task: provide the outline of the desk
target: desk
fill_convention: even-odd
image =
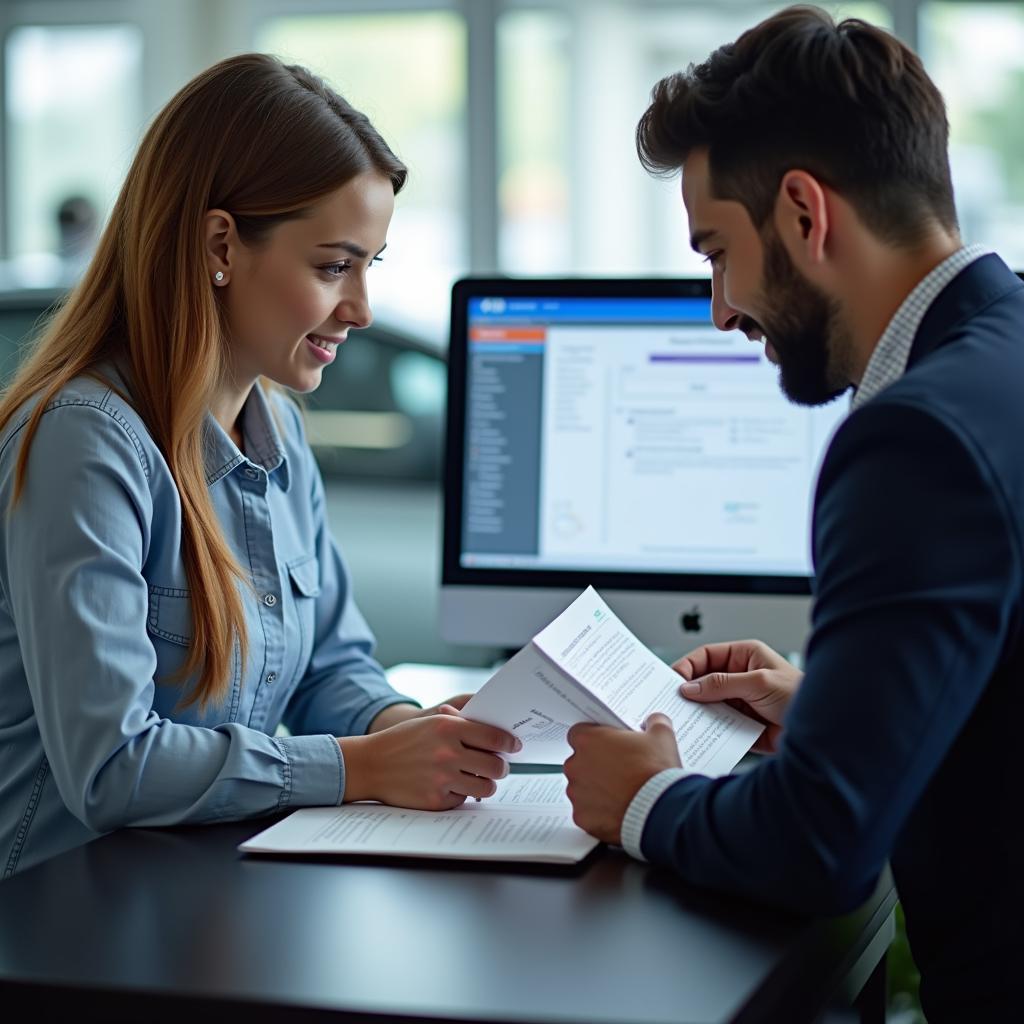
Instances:
[[[126,829],[46,862],[0,884],[0,1001],[28,1009],[39,1019],[185,1021],[244,1019],[247,1023],[332,1020],[558,1022],[664,1024],[686,1022],[798,1022],[812,1020],[852,974],[856,983],[867,977],[891,940],[894,893],[887,876],[862,908],[841,918],[809,922],[687,888],[668,875],[607,849],[575,875],[494,868],[284,861],[241,857],[234,847],[259,829],[253,822],[159,830]]]
[[[894,890],[888,872],[863,907],[840,918],[809,921],[687,887],[667,872],[629,860],[621,851],[603,850],[576,872],[467,864],[291,861],[241,857],[235,846],[268,824],[267,820],[202,827],[122,830],[0,882],[0,1005],[25,1007],[40,1019],[182,1021],[310,1022],[368,1020],[407,1022],[412,1020],[613,1024],[814,1021],[828,1003],[866,988],[868,1019],[882,1021],[884,954],[893,933]]]

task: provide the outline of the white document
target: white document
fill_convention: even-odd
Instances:
[[[638,730],[650,712],[661,711],[672,720],[684,769],[714,777],[731,771],[762,732],[764,726],[726,704],[703,705],[685,700],[677,691],[682,678],[636,638],[590,586],[569,607],[491,677],[463,708],[463,716],[502,728],[522,739],[523,749],[508,760],[536,763],[562,763],[572,752],[565,738],[569,727],[582,721]]]
[[[352,854],[567,864],[579,863],[599,842],[572,823],[572,807],[565,794],[565,778],[560,775],[543,775],[512,775],[498,782],[496,795],[478,802],[472,799],[455,809],[438,812],[403,809],[374,803],[354,803],[339,807],[302,808],[239,846],[244,853]]]

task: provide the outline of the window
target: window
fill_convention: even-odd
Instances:
[[[1024,268],[1024,123],[1019,112],[1024,101],[1024,3],[973,3],[931,2],[921,8],[921,54],[927,68],[946,99],[951,133],[950,160],[962,233],[966,242],[979,242],[994,248],[1014,269]]]
[[[96,232],[108,215],[134,151],[140,129],[142,33],[138,27],[124,24],[80,27],[21,26],[8,34],[4,49],[7,138],[7,255],[13,259],[12,269],[18,283],[48,285],[62,277],[62,266],[72,270],[87,256]]]
[[[337,14],[279,17],[264,22],[257,30],[256,47],[290,61],[300,63],[326,78],[346,99],[366,114],[410,170],[409,182],[398,199],[383,270],[371,282],[371,297],[378,315],[439,344],[446,342],[450,283],[468,269],[465,196],[466,25],[460,16],[448,10],[378,14]]]
[[[664,75],[705,59],[711,51],[787,4],[755,2],[725,4],[581,3],[508,11],[498,19],[498,69],[500,265],[509,274],[617,274],[628,273],[707,274],[707,268],[689,246],[678,180],[660,181],[648,177],[638,162],[634,141],[636,124],[648,103],[651,86]],[[879,3],[825,3],[836,15],[862,17],[889,29],[892,23],[887,8]]]
[[[571,22],[563,11],[508,11],[497,22],[497,90],[499,145],[498,201],[499,205],[499,265],[510,274],[558,274],[572,267],[571,219],[570,136],[571,115],[570,98]]]
[[[155,111],[190,75],[223,54],[255,47],[310,66],[367,113],[410,168],[410,181],[397,206],[385,263],[370,281],[375,309],[381,322],[443,347],[447,331],[449,284],[458,275],[498,268],[510,274],[704,274],[708,270],[689,249],[678,180],[657,181],[646,176],[635,155],[634,130],[657,78],[699,60],[784,4],[775,0],[604,0],[388,0],[387,5],[358,0],[251,0],[237,18],[227,18],[217,4],[196,4],[184,20],[175,5],[83,0],[62,6],[83,25],[59,23],[60,0],[53,0],[46,25],[14,23],[3,46],[6,115],[4,257],[15,259],[23,283],[52,278],[61,247],[56,210],[65,198],[82,197],[105,218],[142,130],[144,111]],[[964,237],[993,246],[1015,265],[1024,267],[1024,133],[1015,114],[1024,95],[1024,1],[892,0],[823,3],[836,16],[857,16],[898,32],[919,50],[949,104],[953,172]],[[476,90],[493,74],[493,105],[470,92],[469,40],[485,39],[493,29],[495,61],[473,71]],[[142,62],[142,38],[159,44],[160,60]],[[43,20],[28,3],[5,9]]]

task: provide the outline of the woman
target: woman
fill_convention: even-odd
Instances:
[[[141,144],[92,263],[0,400],[0,867],[5,876],[116,827],[221,821],[362,798],[440,810],[492,792],[516,741],[506,733],[461,718],[452,704],[424,711],[391,689],[371,654],[373,640],[354,602],[344,564],[327,530],[322,484],[294,405],[277,386],[311,392],[350,330],[370,324],[365,272],[380,255],[405,169],[364,116],[304,69],[252,53],[223,61],[191,81],[157,117]],[[273,736],[282,720],[293,736]]]

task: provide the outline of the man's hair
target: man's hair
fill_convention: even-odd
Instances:
[[[857,18],[836,22],[820,8],[796,5],[776,14],[715,51],[706,61],[664,78],[652,90],[651,104],[637,125],[636,140],[641,163],[653,174],[673,174],[694,150],[707,147],[712,193],[718,198],[740,201],[760,231],[772,214],[782,176],[791,169],[805,170],[850,201],[870,231],[891,244],[913,246],[935,222],[955,232],[957,224],[947,153],[948,125],[943,99],[916,55],[891,35]]]

